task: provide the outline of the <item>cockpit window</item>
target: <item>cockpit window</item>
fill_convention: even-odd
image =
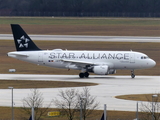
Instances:
[[[141,56],[141,59],[148,59],[150,57],[146,56]]]

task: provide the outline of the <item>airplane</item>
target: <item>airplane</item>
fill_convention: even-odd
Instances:
[[[8,56],[11,57],[24,61],[32,63],[39,65],[47,66],[51,67],[68,69],[68,70],[72,69],[76,70],[80,70],[79,77],[82,78],[87,78],[89,77],[89,73],[93,73],[98,75],[102,75],[115,74],[117,69],[122,69],[126,70],[126,69],[131,71],[131,78],[135,78],[134,70],[139,69],[144,69],[154,67],[156,64],[156,62],[150,58],[145,54],[140,52],[130,51],[90,51],[64,50],[60,49],[46,50],[42,50],[36,46],[36,45],[23,29],[22,29],[20,25],[16,24],[11,24],[11,27],[13,35],[16,48],[17,51],[7,53]]]

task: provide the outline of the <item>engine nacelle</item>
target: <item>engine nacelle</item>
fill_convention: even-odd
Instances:
[[[116,72],[116,70],[114,69],[110,69],[108,72],[108,74],[115,74]]]
[[[108,73],[108,66],[94,66],[93,68],[93,72],[96,74],[101,75],[107,75]]]

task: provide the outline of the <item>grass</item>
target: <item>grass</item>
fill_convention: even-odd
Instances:
[[[0,89],[7,89],[9,85],[10,86],[11,86],[17,89],[21,89],[32,88],[53,88],[68,87],[76,87],[89,86],[98,85],[94,83],[89,83],[77,82],[73,82],[57,81],[36,81],[20,80],[0,80],[1,84],[0,85]]]
[[[78,18],[70,17],[0,17],[0,24],[12,24],[10,23],[17,24],[27,24],[37,25],[35,24],[42,25],[103,25],[101,26],[106,25],[141,25],[139,26],[148,25],[160,25],[160,19],[154,19],[148,18],[150,19],[144,18],[139,19],[131,18],[133,19],[125,18],[118,19],[112,18],[104,18],[106,17],[98,18],[94,18],[76,17]]]
[[[120,19],[112,18],[65,18],[39,17],[0,17],[0,34],[6,34],[11,33],[10,24],[19,24],[30,34],[44,34],[65,35],[106,35],[111,36],[109,35],[116,36],[159,36],[160,34],[160,19],[156,18],[157,19],[146,19],[148,18],[140,19],[136,19],[122,18]]]
[[[140,101],[145,101],[152,102],[152,96],[155,94],[135,94],[133,95],[123,95],[117,96],[114,98],[121,99],[129,100]],[[160,102],[160,99],[157,99],[157,102]],[[158,96],[160,95],[158,94],[157,94]],[[158,98],[158,97],[157,96],[157,98]]]
[[[132,119],[136,118],[136,113],[134,112],[127,112],[127,113],[126,115],[126,111],[107,111],[107,116],[108,120],[134,120]],[[11,114],[11,108],[9,107],[0,107],[0,115],[1,113],[0,119],[3,120],[10,120],[12,115]],[[23,117],[24,119],[24,117],[29,119],[30,116],[23,113],[21,109],[19,108],[14,108],[14,118],[17,120],[22,120]],[[103,112],[102,110],[95,110],[91,116],[92,117],[87,118],[87,120],[100,120],[101,116],[102,116]],[[64,116],[54,117],[48,117],[46,112],[46,115],[42,117],[42,120],[66,120],[68,119]],[[56,111],[59,109],[49,109],[49,112]],[[78,114],[75,120],[79,120],[79,114]]]

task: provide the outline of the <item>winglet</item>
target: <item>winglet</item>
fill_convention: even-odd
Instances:
[[[21,27],[20,25],[16,24],[11,24],[11,27],[14,39],[15,44],[17,51],[33,51],[40,50],[31,39]]]

